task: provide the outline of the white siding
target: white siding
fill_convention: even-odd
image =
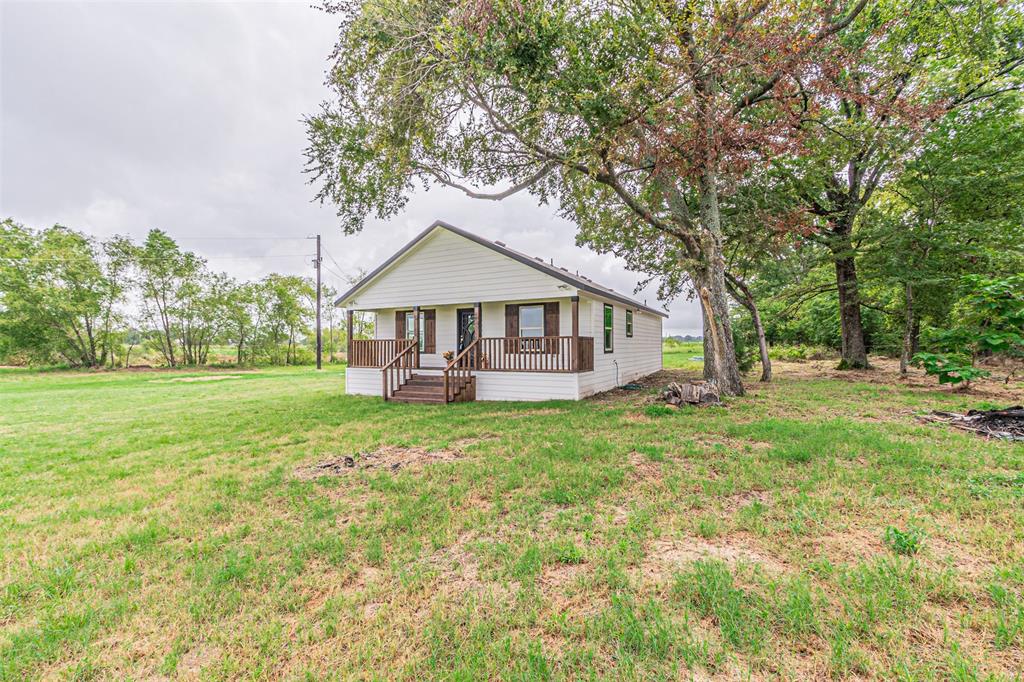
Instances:
[[[570,287],[559,280],[452,232],[439,227],[408,253],[394,263],[356,296],[350,306],[361,310],[420,306],[425,307],[481,301],[489,301],[550,299],[574,294]]]
[[[374,368],[350,368],[346,368],[345,387],[346,394],[381,396],[382,392],[382,385],[381,370]]]
[[[477,383],[476,400],[495,401],[506,400],[535,401],[559,399],[575,400],[579,397],[578,392],[577,375],[569,373],[475,372]]]
[[[581,296],[580,306],[581,312],[580,332],[582,336],[594,336],[595,371],[579,374],[580,396],[585,397],[646,376],[662,369],[662,318],[652,313],[640,311],[616,302],[608,301],[613,307],[613,352],[605,354],[603,340],[603,308],[605,301]],[[625,313],[627,308],[634,310],[634,332],[631,338],[626,338]],[[618,372],[618,383],[616,383],[616,361]]]

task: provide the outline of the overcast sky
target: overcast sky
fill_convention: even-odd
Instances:
[[[401,215],[386,223],[370,220],[361,236],[343,236],[332,208],[311,202],[314,191],[303,172],[305,134],[301,119],[330,94],[323,84],[326,60],[336,35],[336,20],[302,2],[15,2],[0,0],[0,215],[37,228],[59,223],[102,237],[123,233],[141,238],[149,228],[162,228],[187,248],[207,257],[212,267],[242,278],[256,278],[273,271],[309,275],[312,244],[303,237],[320,232],[324,237],[326,282],[341,289],[343,276],[374,267],[437,218],[584,274],[623,293],[632,292],[639,278],[615,258],[574,247],[574,227],[525,193],[500,202],[476,201],[441,187],[415,196]],[[671,304],[665,333],[698,333],[700,328],[699,308],[682,299]],[[656,305],[654,287],[635,296]]]

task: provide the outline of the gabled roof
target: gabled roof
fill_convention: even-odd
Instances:
[[[492,250],[498,253],[571,285],[580,290],[667,318],[668,314],[664,311],[653,308],[596,283],[588,278],[571,273],[567,270],[547,263],[538,258],[532,257],[509,248],[503,242],[491,241],[439,220],[432,224],[346,292],[335,300],[336,306],[355,295],[400,258],[423,240],[436,229],[442,228]]]

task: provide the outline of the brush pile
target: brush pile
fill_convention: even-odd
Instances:
[[[717,405],[721,402],[718,388],[716,382],[690,382],[684,383],[672,382],[662,391],[662,399],[669,405],[677,407],[683,404],[706,405]]]
[[[985,410],[971,410],[964,414],[936,411],[921,417],[923,421],[943,423],[959,429],[972,432],[987,437],[1018,441],[1024,441],[1024,406],[1014,406],[1005,409]]]

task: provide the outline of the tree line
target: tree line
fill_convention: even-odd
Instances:
[[[396,215],[417,184],[441,184],[482,200],[500,200],[523,190],[552,203],[578,225],[578,242],[622,257],[631,268],[658,282],[663,299],[690,294],[702,304],[705,374],[729,394],[743,393],[740,369],[749,348],[759,345],[763,379],[770,379],[770,344],[814,344],[837,348],[842,368],[867,368],[869,352],[893,352],[909,362],[922,352],[945,353],[948,369],[986,352],[1020,353],[1021,248],[1022,88],[1024,81],[1024,14],[1019,2],[935,0],[739,0],[728,2],[489,0],[461,3],[432,0],[347,2],[328,2],[342,25],[330,72],[334,98],[307,119],[309,167],[321,201],[337,205],[345,232],[359,231],[367,215]],[[1003,291],[987,318],[969,323],[967,305]],[[975,340],[955,343],[970,327]]]
[[[241,364],[300,364],[314,361],[315,285],[310,278],[272,273],[256,281],[239,281],[210,269],[202,257],[183,249],[165,232],[152,229],[141,243],[122,235],[103,241],[60,225],[36,231],[8,219],[0,223],[0,361],[11,363],[61,364],[76,367],[127,367],[135,360],[174,367],[209,364],[214,361]],[[344,345],[345,330],[331,302],[335,290],[324,286],[324,352],[331,360]]]

